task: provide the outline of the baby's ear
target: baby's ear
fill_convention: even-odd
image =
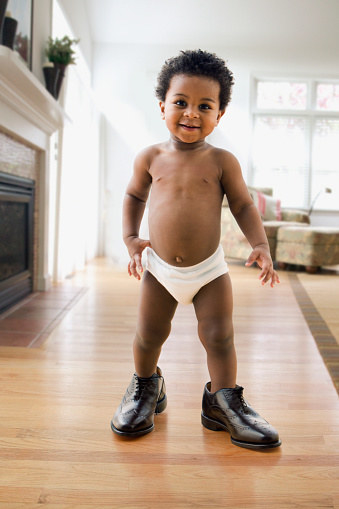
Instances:
[[[161,118],[164,119],[165,119],[165,103],[162,101],[160,101],[159,104],[161,112]]]
[[[223,110],[219,110],[218,116],[217,117],[216,124],[217,126],[221,118],[225,113],[226,110],[225,109]]]

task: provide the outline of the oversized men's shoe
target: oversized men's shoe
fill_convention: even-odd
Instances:
[[[237,386],[233,389],[222,389],[214,393],[209,392],[211,385],[209,381],[205,387],[203,396],[201,420],[204,427],[214,431],[226,431],[230,433],[232,443],[241,447],[260,450],[264,449],[277,447],[281,445],[277,431],[253,409],[250,406],[245,400],[243,396],[243,387]]]
[[[112,431],[120,435],[132,437],[140,436],[151,432],[154,428],[154,415],[163,412],[167,405],[166,388],[159,366],[156,373],[149,378],[142,378],[134,374],[131,382],[111,422]]]

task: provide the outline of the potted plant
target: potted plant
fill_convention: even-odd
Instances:
[[[0,25],[1,31],[1,35],[0,44],[4,45],[13,50],[18,22],[16,19],[14,19],[9,11],[6,11],[4,17],[0,20],[1,26]]]
[[[0,42],[1,44],[2,36],[2,30],[4,19],[6,15],[6,12],[8,0],[0,0]]]
[[[72,39],[68,36],[65,36],[61,39],[49,37],[47,43],[45,53],[48,59],[49,63],[44,66],[44,71],[46,83],[46,86],[56,99],[58,98],[66,67],[71,64],[75,64],[75,51],[73,46],[79,42],[79,39]],[[54,73],[55,83],[55,89],[50,90],[51,86],[47,87],[47,74],[49,77],[49,82],[52,71]]]

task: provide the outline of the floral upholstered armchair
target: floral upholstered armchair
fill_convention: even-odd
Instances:
[[[277,260],[276,259],[277,231],[282,226],[291,226],[302,225],[307,226],[310,222],[309,216],[306,212],[299,210],[281,208],[280,201],[272,197],[272,190],[267,188],[266,189],[249,187],[249,191],[254,202],[261,216],[268,240],[273,261]],[[223,247],[226,258],[232,258],[246,260],[251,252],[252,248],[243,234],[230,211],[226,200],[225,199],[222,210],[221,231],[221,243]]]

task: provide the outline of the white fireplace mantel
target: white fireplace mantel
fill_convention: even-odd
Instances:
[[[66,117],[64,111],[53,97],[27,67],[18,54],[5,46],[0,45],[0,125],[9,131],[14,133],[24,139],[41,149],[45,150],[50,136],[57,130],[63,126]]]
[[[37,197],[39,205],[38,224],[37,281],[36,290],[47,290],[51,283],[51,276],[49,272],[49,184],[51,159],[50,154],[51,137],[53,133],[61,130],[68,118],[58,103],[28,68],[17,53],[4,46],[0,45],[0,130],[5,132],[30,145],[39,152],[39,196]]]

